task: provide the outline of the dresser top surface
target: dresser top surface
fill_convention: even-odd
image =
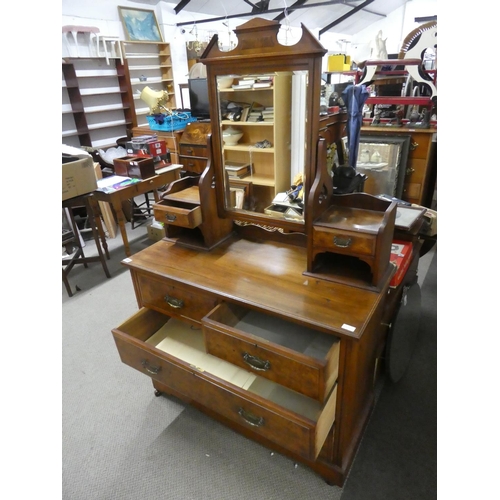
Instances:
[[[325,332],[343,337],[360,338],[369,321],[386,294],[386,286],[382,287],[380,292],[372,291],[320,279],[305,275],[307,256],[304,248],[267,241],[258,242],[232,237],[209,252],[195,250],[180,246],[170,241],[162,240],[122,261],[130,270],[150,273],[156,276],[170,279],[217,295],[223,299],[261,310]]]

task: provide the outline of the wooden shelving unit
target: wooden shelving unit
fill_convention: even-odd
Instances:
[[[275,195],[289,189],[291,184],[290,171],[291,154],[289,144],[284,140],[291,135],[291,122],[290,118],[292,94],[292,74],[288,72],[273,73],[273,87],[254,89],[220,89],[220,98],[249,104],[256,102],[267,108],[274,107],[274,122],[258,122],[221,120],[221,133],[229,126],[239,129],[243,132],[243,136],[237,145],[223,145],[224,159],[252,163],[252,174],[243,179],[252,182],[254,190],[261,191],[257,199],[266,200],[269,205]],[[267,148],[259,148],[254,145],[262,140],[268,140],[272,146]],[[266,207],[257,207],[257,211],[263,211]]]
[[[62,142],[75,147],[84,146],[102,148],[116,145],[116,139],[126,136],[133,123],[133,110],[130,105],[132,100],[130,89],[124,77],[123,64],[117,59],[112,59],[108,66],[104,58],[89,57],[87,58],[67,58],[62,64]]]
[[[156,91],[166,90],[169,96],[168,108],[177,109],[175,94],[175,89],[170,48],[170,44],[166,43],[137,41],[122,41],[122,50],[124,57],[124,74],[131,90],[134,115],[134,127],[148,125],[146,117],[150,111],[146,103],[140,99],[141,91],[147,86]]]

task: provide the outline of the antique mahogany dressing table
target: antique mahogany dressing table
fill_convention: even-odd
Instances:
[[[305,464],[332,484],[343,485],[373,404],[378,363],[399,291],[388,292],[392,272],[386,252],[394,229],[395,206],[361,193],[350,210],[356,212],[356,226],[336,228],[335,199],[326,169],[325,141],[318,138],[321,59],[326,51],[304,26],[301,40],[293,46],[280,45],[277,35],[281,25],[274,21],[254,19],[235,29],[239,44],[231,52],[220,52],[215,35],[201,58],[207,67],[211,107],[211,135],[208,139],[208,158],[196,203],[215,202],[217,216],[208,221],[198,212],[201,223],[212,224],[217,238],[208,244],[192,224],[186,224],[185,233],[177,232],[123,261],[130,271],[140,311],[112,331],[122,361],[150,377],[157,394],[174,395],[249,438]],[[286,139],[293,154],[300,152],[299,165],[304,178],[304,219],[271,216],[259,211],[236,209],[228,202],[228,181],[223,169],[226,161],[251,156],[255,171],[253,192],[263,207],[274,194],[271,174],[264,183],[258,169],[271,164],[268,151],[259,157],[245,141],[257,130],[253,124],[239,124],[245,133],[238,147],[226,148],[221,135],[227,125],[221,117],[218,78],[229,75],[253,75],[257,73],[275,76],[279,80],[282,73],[291,72],[295,77],[285,79],[303,90],[305,98],[302,110],[256,91],[247,90],[244,98],[274,104],[275,113],[290,113],[293,127],[299,126],[299,140]],[[317,253],[338,257],[345,270],[340,280],[328,266],[316,272]],[[348,273],[351,260],[364,252],[369,256],[350,282]],[[335,233],[336,240],[321,236],[319,245],[313,241],[313,232]],[[293,180],[293,173],[275,168],[273,176],[284,175],[289,186]],[[341,140],[345,115],[338,115],[337,140]],[[361,215],[370,211],[375,213],[366,225]],[[167,193],[163,201],[168,204],[173,197]],[[282,184],[284,179],[274,179],[275,184]],[[355,252],[349,256],[351,241]],[[233,221],[228,232],[227,221]]]

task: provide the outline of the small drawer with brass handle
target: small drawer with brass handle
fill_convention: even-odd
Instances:
[[[139,288],[142,305],[150,307],[169,315],[182,317],[199,323],[206,314],[218,304],[217,300],[215,296],[200,291],[187,286],[180,286],[176,283],[169,280],[162,280],[142,274],[138,274],[136,281]]]
[[[324,401],[337,379],[338,368],[339,340],[335,337],[262,313],[255,312],[240,306],[223,302],[202,319],[202,325],[207,352],[251,372],[320,401]]]
[[[200,206],[187,202],[168,200],[161,200],[161,201],[153,205],[153,211],[156,220],[163,223],[188,228],[194,228],[199,226],[202,222],[202,214]]]

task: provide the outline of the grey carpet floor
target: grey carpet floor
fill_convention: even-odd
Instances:
[[[404,410],[406,404],[390,400],[393,392],[402,392],[406,399],[424,390],[405,386],[406,377],[394,388],[384,386],[348,480],[343,489],[329,485],[311,470],[241,436],[173,397],[155,397],[150,379],[121,362],[110,331],[137,310],[131,279],[120,263],[124,257],[119,238],[110,245],[112,257],[108,264],[113,278],[107,279],[97,263],[70,274],[70,281],[81,289],[70,299],[63,289],[62,328],[62,499],[67,500],[135,500],[139,499],[206,500],[241,500],[272,499],[303,500],[311,498],[334,500],[432,498],[432,496],[373,496],[375,489],[391,481],[396,483],[392,491],[402,491],[419,476],[432,474],[435,451],[432,447],[432,432],[428,429],[431,445],[412,458],[394,442],[389,429],[383,436],[371,436],[370,429],[385,424],[385,417],[377,413],[384,401],[398,410],[392,414],[393,426],[404,428],[407,438],[423,439]],[[137,229],[132,236],[131,245],[134,252],[152,243],[145,235],[145,229]],[[422,426],[435,426],[436,415],[429,407],[420,416]],[[422,261],[426,273],[436,264],[430,258]],[[385,456],[394,468],[380,463],[380,455]],[[432,478],[426,491],[431,491]]]

